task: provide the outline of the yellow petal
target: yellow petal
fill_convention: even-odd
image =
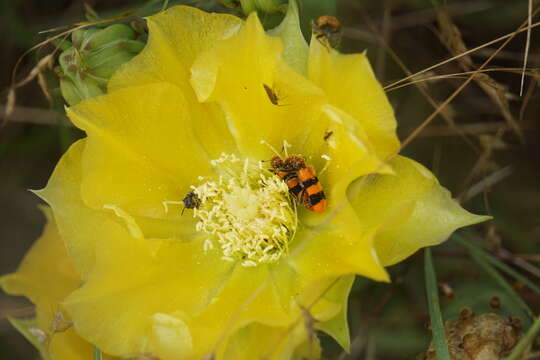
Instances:
[[[246,267],[237,265],[221,292],[217,293],[206,309],[192,319],[189,324],[193,336],[196,356],[203,357],[216,352],[228,336],[239,328],[253,322],[257,322],[272,326],[278,326],[288,324],[295,315],[291,312],[287,312],[281,302],[284,296],[277,294],[284,290],[278,287],[283,284],[274,281],[272,269],[268,266]]]
[[[349,114],[361,124],[380,159],[384,159],[399,148],[399,141],[396,134],[397,125],[392,108],[381,86],[375,77],[365,54],[343,55],[322,45],[320,41],[313,38],[311,42],[308,65],[308,78],[324,90],[328,99],[329,103]]]
[[[36,306],[37,320],[36,326],[47,331],[51,328],[55,315],[61,311],[59,304],[69,293],[80,285],[81,281],[68,257],[63,243],[49,209],[43,208],[48,221],[43,233],[26,255],[15,273],[0,278],[0,284],[7,293],[27,296]]]
[[[357,178],[371,173],[392,174],[392,169],[377,157],[374,148],[361,125],[347,113],[331,105],[322,105],[323,116],[312,124],[309,131],[309,136],[304,146],[306,148],[313,149],[313,153],[321,155],[317,158],[308,159],[310,164],[319,170],[318,177],[327,197],[328,207],[326,214],[331,214],[346,201],[346,191],[350,183]],[[325,221],[325,217],[313,216],[309,213],[304,215],[303,221],[311,225]]]
[[[394,264],[408,257],[422,247],[434,245],[442,243],[455,229],[488,220],[489,216],[480,216],[469,213],[451,198],[449,191],[442,187],[432,173],[420,164],[408,158],[397,156],[390,163],[396,175],[373,175],[358,180],[350,189],[349,195],[362,226],[369,229],[375,226],[382,226],[375,237],[375,246],[382,263],[386,266]]]
[[[333,287],[325,294],[326,300],[340,305],[340,309],[338,314],[331,317],[331,318],[320,321],[316,324],[317,329],[323,331],[333,337],[346,352],[350,352],[350,336],[347,316],[348,296],[355,278],[354,275],[348,275],[336,280],[332,280]]]
[[[190,111],[192,116],[195,120],[188,126],[191,130],[195,139],[203,140],[201,144],[208,154],[213,158],[217,158],[221,152],[233,152],[234,142],[228,131],[220,109],[215,105],[200,106],[189,83],[191,65],[198,54],[211,48],[220,40],[235,34],[244,22],[239,18],[224,14],[215,14],[207,13],[195,8],[186,6],[176,6],[148,18],[149,36],[148,43],[141,53],[132,60],[121,67],[113,76],[108,85],[110,92],[121,88],[144,85],[154,83],[167,82],[179,87],[191,107]],[[147,93],[143,97],[137,96],[132,100],[144,103]],[[173,103],[175,99],[162,99]]]
[[[216,357],[219,360],[250,360],[257,359],[280,360],[311,360],[320,359],[320,347],[317,339],[310,339],[304,323],[301,321],[297,325],[290,328],[284,327],[271,327],[258,324],[252,324],[243,328],[238,330],[230,339],[224,352]]]
[[[163,201],[171,200],[180,201],[198,176],[204,176],[211,172],[208,156],[203,151],[200,145],[203,139],[195,139],[190,127],[193,122],[204,120],[192,118],[188,104],[182,92],[175,86],[163,83],[126,88],[101,97],[88,100],[68,109],[69,118],[79,127],[87,132],[88,136],[83,156],[81,194],[85,203],[91,207],[99,209],[106,205],[115,205],[135,215],[154,217],[164,217]]]
[[[256,15],[252,13],[240,32],[228,39],[221,41],[212,49],[198,56],[192,68],[191,82],[199,100],[203,102],[216,102],[220,104],[225,114],[228,127],[242,155],[260,160],[268,159],[273,155],[266,145],[261,145],[261,140],[265,140],[278,149],[282,146],[284,139],[294,146],[293,151],[304,153],[308,152],[302,147],[313,121],[317,119],[323,99],[321,90],[290,68],[281,57],[282,45],[280,39],[266,35]],[[267,91],[273,92],[277,98],[272,102]]]
[[[62,315],[67,319],[57,318],[57,314],[65,312],[60,303],[69,293],[81,285],[81,281],[69,259],[65,248],[49,208],[42,208],[47,218],[47,223],[43,233],[25,256],[16,273],[5,276],[0,279],[0,284],[5,291],[11,294],[26,296],[36,305],[36,320],[27,321],[13,319],[9,321],[36,346],[45,359],[64,360],[81,360],[90,358],[93,350],[92,345],[86,342],[71,328],[65,330],[60,328],[69,326],[67,314]],[[39,343],[35,335],[30,333],[30,329],[41,331],[46,338],[44,343]]]
[[[146,46],[140,54],[117,70],[109,82],[109,91],[114,91],[120,88],[143,85],[158,82],[169,82],[179,86],[185,86],[189,85],[190,68],[198,54],[212,48],[219,40],[229,37],[238,31],[244,22],[237,17],[229,15],[208,13],[190,6],[175,6],[148,18],[149,38]]]
[[[179,354],[190,354],[193,346],[186,336],[191,333],[184,319],[205,309],[224,285],[230,275],[231,263],[221,260],[219,252],[202,252],[203,244],[200,240],[189,242],[136,240],[125,229],[123,232],[95,234],[96,237],[104,237],[106,241],[99,243],[96,250],[98,261],[93,272],[84,286],[74,292],[63,302],[74,322],[77,332],[106,352],[114,355],[139,354],[154,354],[165,360],[178,358]],[[193,342],[202,341],[207,335],[203,333],[197,337],[193,336]],[[176,340],[182,337],[182,343]]]
[[[184,359],[191,355],[192,348],[192,341],[189,329],[181,318],[183,314],[179,313],[171,315],[167,314],[158,313],[152,316],[153,321],[151,338],[154,344],[152,353],[162,359]]]
[[[339,313],[342,307],[343,295],[342,286],[338,286],[330,292],[322,294],[316,291],[321,290],[322,284],[308,287],[298,275],[285,260],[277,264],[253,268],[237,266],[221,292],[216,295],[207,308],[199,314],[190,319],[189,326],[193,340],[195,358],[203,358],[212,354],[220,354],[227,343],[229,337],[241,329],[252,324],[263,324],[270,329],[269,336],[272,336],[271,328],[276,327],[294,328],[296,324],[303,323],[303,313],[301,306],[310,308],[313,317],[318,320],[325,321]],[[317,302],[312,301],[317,297]]]
[[[377,229],[363,229],[353,209],[347,200],[345,201],[328,216],[328,220],[312,229],[305,228],[299,231],[291,247],[289,261],[302,278],[309,283],[325,277],[330,278],[350,274],[356,274],[364,276],[380,281],[388,281],[388,275],[379,260],[373,242],[374,235]]]
[[[118,225],[106,215],[88,208],[83,204],[80,198],[81,168],[81,160],[86,141],[83,139],[73,144],[63,156],[57,165],[45,189],[35,192],[47,202],[53,210],[58,229],[65,242],[64,244],[80,278],[84,280],[87,279],[95,264],[95,248],[96,240],[101,240],[95,237],[96,228],[105,233],[109,231],[115,232]]]
[[[41,357],[45,360],[87,360],[92,358],[93,350],[93,346],[85,341],[75,332],[73,328],[70,328],[62,332],[51,333],[47,328],[46,332],[48,339],[41,344],[35,334],[36,329],[40,329],[37,325],[35,319],[22,319],[8,318],[11,324],[33,344],[39,350]],[[103,360],[113,359],[114,358],[104,354]]]
[[[11,325],[31,343],[39,352],[41,356],[44,360],[51,360],[49,352],[47,350],[47,346],[45,342],[38,336],[36,336],[35,329],[39,327],[37,327],[35,318],[25,319],[19,319],[11,317],[7,317],[7,319]]]
[[[76,333],[75,329],[71,328],[63,332],[54,334],[51,341],[48,345],[48,351],[51,357],[51,360],[87,360],[92,358],[94,350],[94,346],[83,339]],[[104,354],[103,360],[114,358]]]

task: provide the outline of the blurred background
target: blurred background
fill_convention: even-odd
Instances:
[[[433,250],[442,313],[445,320],[465,319],[463,308],[468,307],[476,314],[493,312],[525,331],[531,326],[531,313],[539,314],[540,294],[533,289],[540,278],[540,146],[539,136],[540,31],[531,30],[526,74],[521,95],[521,76],[527,41],[526,31],[518,34],[501,50],[497,51],[502,42],[496,42],[435,68],[417,73],[454,56],[513,32],[527,21],[529,0],[304,0],[300,3],[301,19],[306,36],[311,30],[311,22],[323,15],[335,15],[342,24],[341,34],[334,44],[346,54],[365,50],[396,111],[401,141],[409,139],[403,153],[430,168],[466,209],[476,213],[493,215],[494,220],[459,233],[462,238],[479,246],[470,250],[454,238]],[[39,32],[69,26],[96,16],[109,18],[128,14],[123,23],[138,26],[138,40],[145,41],[143,17],[161,10],[164,1],[114,0],[5,0],[0,3],[0,47],[2,62],[0,69],[1,119],[0,136],[0,274],[13,272],[43,228],[44,218],[37,207],[41,200],[26,189],[42,189],[64,150],[83,134],[69,125],[63,110],[65,102],[58,87],[63,75],[54,56],[41,61],[56,49],[52,44],[31,48],[58,32]],[[325,359],[411,359],[434,354],[426,353],[431,340],[422,254],[416,255],[391,269],[393,283],[383,284],[359,278],[355,284],[350,301],[349,316],[353,343],[351,355],[347,355],[327,336],[321,335]],[[9,325],[6,316],[24,314],[29,305],[23,298],[9,297],[2,293],[0,297],[0,359],[38,359],[31,345]],[[189,4],[206,10],[244,15],[236,1],[169,1],[168,5]],[[419,132],[408,138],[465,80],[488,60],[482,72]],[[271,14],[263,10],[259,14],[268,28],[275,26],[283,16],[281,9]],[[522,359],[540,359],[538,343]],[[478,260],[486,255],[491,265]],[[540,1],[531,1],[533,12]],[[11,113],[7,118],[3,116],[7,106]]]

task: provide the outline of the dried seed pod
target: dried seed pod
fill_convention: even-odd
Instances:
[[[508,355],[510,351],[516,344],[519,338],[519,331],[517,318],[510,318],[506,320],[493,313],[475,315],[470,308],[465,308],[461,310],[459,319],[454,321],[446,321],[445,328],[449,351],[453,360],[496,360]],[[432,343],[429,349],[423,354],[419,356],[419,359],[428,360],[435,360],[436,356]]]

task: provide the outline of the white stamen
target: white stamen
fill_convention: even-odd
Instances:
[[[214,246],[213,245],[212,241],[208,239],[206,239],[203,246],[203,250],[206,252],[213,249]]]
[[[167,201],[163,201],[162,204],[164,208],[165,213],[167,214],[169,212],[169,208],[168,205],[183,205],[185,204],[181,201],[171,201],[165,200]]]
[[[283,150],[286,158],[287,156],[288,158],[288,148],[290,148],[293,146],[290,144],[285,140],[283,142]]]
[[[326,160],[326,162],[323,168],[319,173],[319,176],[323,174],[327,169],[331,160],[332,160],[331,157],[326,154],[322,154],[321,157],[322,158],[325,160]]]
[[[297,225],[296,207],[290,196],[286,183],[278,176],[261,166],[261,162],[254,162],[247,159],[241,162],[234,154],[222,154],[220,158],[210,161],[220,175],[218,182],[208,181],[192,188],[201,201],[201,207],[194,209],[194,216],[199,220],[196,225],[196,230],[212,235],[213,239],[206,240],[203,246],[205,251],[212,249],[216,240],[223,254],[222,259],[229,261],[240,261],[241,265],[249,267],[277,261],[282,255],[287,253],[289,243],[293,240]]]

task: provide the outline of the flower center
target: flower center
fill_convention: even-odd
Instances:
[[[209,235],[204,246],[206,251],[213,248],[217,242],[223,253],[223,259],[230,261],[240,261],[243,266],[257,266],[258,264],[275,262],[288,252],[288,245],[293,240],[297,226],[296,204],[289,195],[288,187],[283,180],[266,168],[262,162],[254,162],[247,159],[242,161],[233,154],[222,154],[220,158],[210,161],[219,175],[217,179],[200,178],[200,185],[191,187],[200,201],[200,206],[194,209],[194,216],[198,219],[196,229]]]

